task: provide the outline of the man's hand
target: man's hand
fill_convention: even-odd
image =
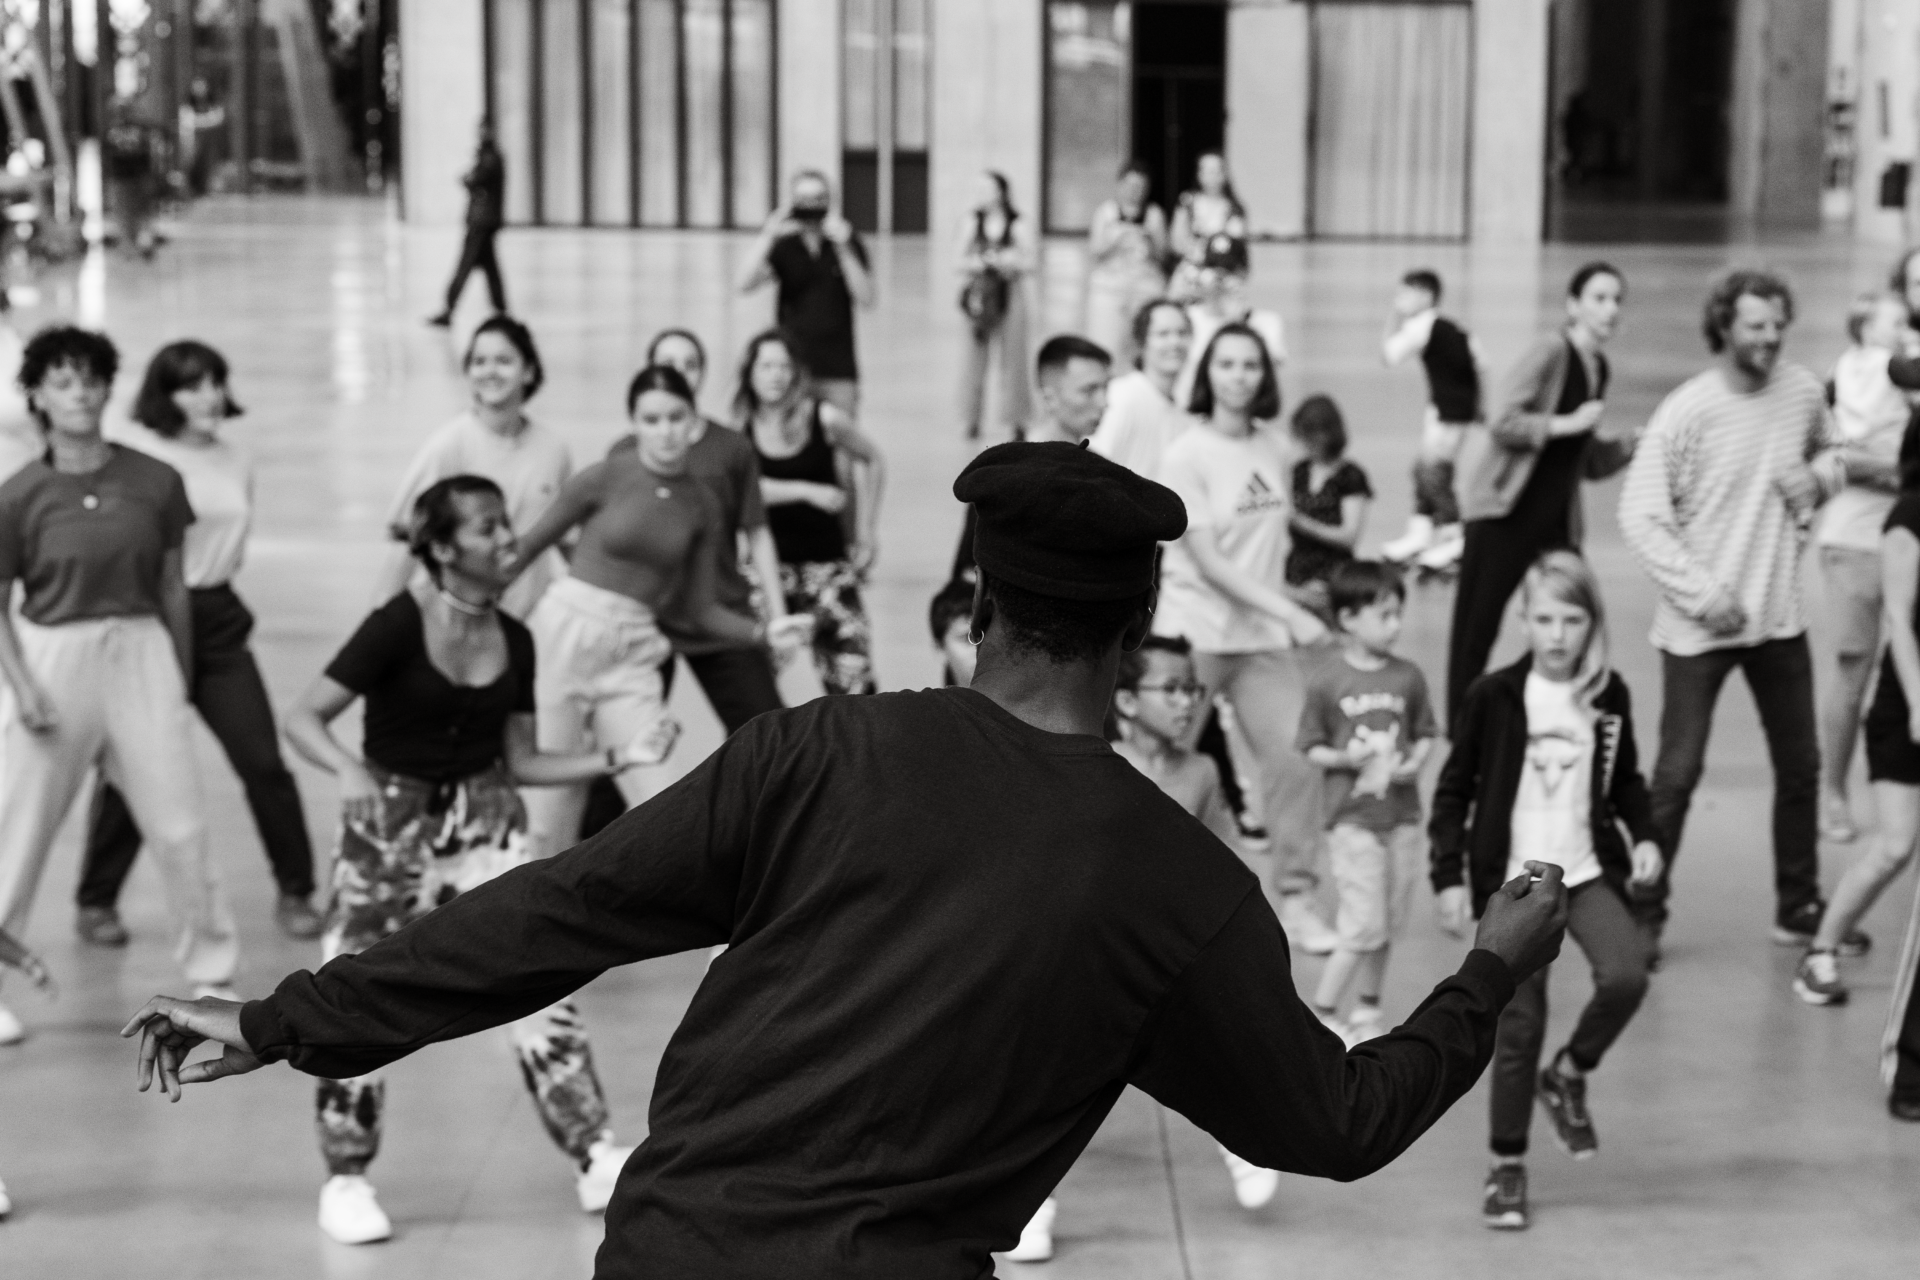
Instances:
[[[822,234],[831,243],[837,246],[843,246],[851,242],[853,229],[849,221],[838,213],[831,213],[821,223]]]
[[[173,1101],[179,1101],[182,1086],[252,1072],[264,1065],[254,1054],[240,1031],[241,1003],[208,997],[190,1002],[157,995],[130,1020],[120,1033],[124,1037],[141,1036],[137,1064],[137,1089],[144,1092],[150,1088],[157,1067],[162,1090]],[[225,1046],[222,1055],[186,1065],[186,1056],[201,1043],[210,1040]]]
[[[1713,602],[1699,617],[1700,622],[1713,634],[1723,636],[1738,634],[1746,628],[1748,619],[1744,609],[1730,593],[1723,591],[1717,594]]]
[[[1556,958],[1563,940],[1567,916],[1567,896],[1563,884],[1563,869],[1556,864],[1529,861],[1524,864],[1528,874],[1515,877],[1493,894],[1483,912],[1474,945],[1498,955],[1507,965],[1514,982],[1520,983]]]
[[[1809,514],[1818,506],[1820,498],[1820,485],[1812,469],[1805,465],[1797,465],[1781,473],[1775,480],[1775,486],[1789,510],[1797,518]]]
[[[1451,886],[1438,892],[1435,903],[1437,917],[1441,928],[1450,935],[1460,939],[1466,937],[1472,924],[1470,899],[1467,887],[1462,884]]]
[[[1550,433],[1555,436],[1569,436],[1596,429],[1604,413],[1604,401],[1592,399],[1582,403],[1572,413],[1555,417],[1551,420]]]
[[[1659,880],[1665,865],[1664,858],[1657,843],[1649,840],[1641,842],[1633,848],[1631,856],[1632,870],[1629,883],[1636,888],[1649,888]]]

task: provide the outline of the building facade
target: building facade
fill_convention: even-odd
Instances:
[[[454,221],[475,121],[490,114],[510,166],[509,217],[520,224],[718,228],[758,226],[795,170],[815,167],[836,180],[852,220],[868,229],[954,237],[983,168],[1005,173],[1019,203],[1053,233],[1082,230],[1124,161],[1143,161],[1163,205],[1190,183],[1199,154],[1222,150],[1257,233],[1284,238],[1533,241],[1556,231],[1556,209],[1580,208],[1604,230],[1614,210],[1652,202],[1714,208],[1731,220],[1778,228],[1817,225],[1833,168],[1833,59],[1852,60],[1854,78],[1920,63],[1920,49],[1859,34],[1859,22],[1887,16],[1909,36],[1920,6],[1905,0],[781,0],[401,0],[404,190],[410,219]],[[1858,184],[1877,182],[1903,146],[1910,166],[1918,105],[1896,85],[1887,110],[1901,120],[1882,137],[1856,139]]]

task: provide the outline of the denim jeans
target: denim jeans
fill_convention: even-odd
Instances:
[[[1772,832],[1778,919],[1820,899],[1816,830],[1820,762],[1810,654],[1805,635],[1686,656],[1663,653],[1663,699],[1658,756],[1650,784],[1652,814],[1667,866],[1657,887],[1635,899],[1635,915],[1652,923],[1666,920],[1670,878],[1693,793],[1702,775],[1714,708],[1724,681],[1736,667],[1741,671],[1754,698],[1764,732],[1774,776]]]

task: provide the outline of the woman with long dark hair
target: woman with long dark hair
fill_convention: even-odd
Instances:
[[[1006,176],[990,169],[981,174],[976,202],[964,224],[959,259],[962,288],[959,300],[968,325],[958,403],[966,438],[975,439],[982,433],[985,389],[990,364],[997,367],[1002,424],[1016,433],[1026,423],[1029,412],[1027,339],[1028,323],[1025,281],[1033,266],[1032,248]]]
[[[876,554],[875,532],[885,467],[877,446],[843,413],[814,394],[789,340],[779,330],[768,330],[750,340],[743,358],[734,415],[758,452],[769,525],[779,557],[788,611],[811,618],[811,645],[820,679],[829,694],[875,692],[871,656],[871,629],[860,588]],[[859,532],[850,540],[849,523]]]
[[[191,622],[193,663],[187,695],[238,774],[278,888],[275,918],[285,932],[300,939],[318,936],[321,921],[308,900],[315,889],[312,852],[297,784],[282,758],[270,700],[249,642],[255,618],[231,586],[245,556],[253,511],[254,477],[251,457],[220,434],[226,420],[243,412],[230,394],[228,364],[218,351],[198,341],[179,341],[163,347],[150,362],[132,412],[134,425],[116,435],[122,442],[171,466],[182,478],[195,520],[184,533],[183,565]],[[121,792],[108,781],[97,788],[79,888],[77,928],[82,938],[98,946],[124,946],[128,936],[117,914],[117,899],[142,844],[142,834]]]
[[[485,477],[462,475],[437,481],[418,497],[408,527],[408,548],[423,568],[423,577],[374,611],[287,715],[286,736],[301,754],[339,779],[342,816],[323,946],[326,959],[360,952],[460,894],[534,858],[517,784],[537,788],[576,785],[663,760],[678,728],[663,717],[627,742],[594,751],[545,752],[537,746],[534,697],[536,674],[534,637],[500,605],[520,563],[501,488]],[[577,1189],[583,1211],[601,1211],[630,1149],[615,1146],[606,1103],[577,1010],[569,999],[523,1017],[510,1028],[523,1075],[550,1136],[578,1166]],[[383,1135],[384,1081],[376,1074],[318,1083],[317,1123],[329,1177],[320,1196],[320,1227],[335,1240],[354,1245],[388,1238],[392,1227],[365,1175]],[[356,700],[365,700],[364,741],[357,755],[329,727]]]

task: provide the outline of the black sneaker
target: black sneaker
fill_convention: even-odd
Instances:
[[[114,948],[125,947],[129,941],[129,935],[113,907],[80,907],[77,913],[75,925],[76,931],[83,941],[95,947]]]
[[[1778,916],[1772,931],[1772,939],[1777,945],[1811,947],[1824,915],[1826,903],[1816,901]],[[1851,958],[1865,955],[1871,950],[1872,942],[1870,936],[1856,929],[1846,934],[1835,949],[1837,955]]]
[[[1586,1105],[1584,1077],[1564,1075],[1556,1069],[1557,1062],[1542,1070],[1538,1079],[1537,1096],[1553,1120],[1557,1143],[1574,1159],[1588,1159],[1597,1154],[1598,1142]]]
[[[1527,1175],[1524,1165],[1519,1163],[1497,1163],[1490,1170],[1484,1187],[1483,1220],[1489,1228],[1504,1230],[1522,1230],[1530,1226],[1527,1196]]]

